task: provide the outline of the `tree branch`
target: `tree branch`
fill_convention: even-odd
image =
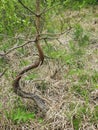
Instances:
[[[36,16],[37,14],[30,9],[25,5],[24,4],[21,0],[18,0],[19,3],[26,9],[34,15]]]
[[[51,7],[43,9],[43,10],[40,14],[40,15],[44,14],[48,11],[54,8],[60,4],[60,3],[57,4]]]
[[[35,41],[34,41],[38,51],[39,55],[39,59],[32,64],[26,67],[21,71],[19,72],[14,81],[13,84],[14,91],[15,93],[23,98],[33,99],[37,105],[42,111],[43,112],[45,112],[46,113],[48,109],[48,108],[45,103],[45,100],[37,95],[36,95],[33,93],[28,93],[22,90],[20,85],[19,82],[21,79],[24,73],[28,72],[29,70],[37,68],[38,66],[43,64],[44,58],[43,50],[42,49],[39,42],[40,40],[40,34],[39,36],[40,32],[40,20],[41,14],[40,16],[36,15],[36,37]],[[39,14],[40,12],[40,0],[36,0],[36,14]]]
[[[0,56],[3,56],[1,57],[5,56],[11,52],[18,48],[20,48],[32,42],[35,42],[35,40],[31,41],[33,40],[26,42],[24,44],[14,47],[10,49],[5,53],[0,53]]]

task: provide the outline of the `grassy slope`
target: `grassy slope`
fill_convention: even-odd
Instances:
[[[7,129],[12,128],[13,130],[17,128],[20,130],[24,128],[26,130],[32,130],[34,127],[34,130],[58,130],[56,129],[63,130],[74,130],[72,129],[78,130],[79,128],[87,130],[92,129],[97,130],[98,126],[98,102],[96,99],[96,94],[98,96],[98,40],[97,35],[98,37],[98,8],[93,12],[91,8],[83,10],[79,12],[78,11],[72,12],[69,17],[71,25],[74,25],[76,20],[82,18],[79,23],[83,28],[83,34],[87,33],[89,36],[89,45],[79,47],[78,50],[72,46],[69,46],[69,44],[65,44],[66,42],[73,41],[74,44],[79,42],[73,40],[73,31],[74,30],[70,31],[71,39],[67,36],[63,36],[58,40],[61,40],[63,44],[56,43],[50,42],[49,45],[50,49],[44,45],[43,46],[44,51],[46,55],[54,59],[45,59],[44,65],[33,71],[26,74],[22,80],[21,83],[25,90],[34,92],[41,95],[40,91],[42,92],[43,96],[48,102],[50,110],[46,113],[46,117],[43,117],[41,112],[37,108],[31,100],[22,99],[14,94],[12,88],[12,84],[13,78],[20,69],[25,66],[31,63],[36,57],[31,55],[36,54],[36,50],[32,45],[28,45],[21,49],[16,50],[8,55],[5,59],[0,59],[1,71],[3,70],[3,67],[7,67],[8,69],[4,76],[0,80],[0,126],[3,130]],[[10,48],[9,43],[5,40],[0,46],[1,50]],[[66,12],[66,18],[68,12]],[[74,46],[77,47],[77,45]]]

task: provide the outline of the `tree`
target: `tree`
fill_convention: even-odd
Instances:
[[[24,98],[28,98],[33,99],[40,109],[44,112],[48,111],[47,110],[47,108],[45,104],[45,101],[38,96],[33,93],[28,93],[24,91],[20,88],[19,82],[22,77],[22,75],[26,72],[39,66],[40,65],[42,65],[44,60],[44,55],[40,45],[40,35],[41,33],[40,28],[41,24],[40,26],[41,15],[44,14],[40,12],[40,0],[36,0],[36,12],[34,12],[32,11],[33,15],[34,14],[36,20],[35,22],[36,30],[36,34],[34,42],[35,42],[37,48],[39,53],[39,57],[38,61],[37,61],[33,64],[29,66],[28,66],[21,71],[19,73],[13,83],[14,91],[15,93]],[[30,11],[29,8],[24,5],[25,4],[20,1],[22,0],[18,0],[24,8],[25,8]]]

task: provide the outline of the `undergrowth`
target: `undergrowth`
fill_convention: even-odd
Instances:
[[[59,44],[53,44],[50,42],[47,43],[47,45],[43,43],[43,48],[45,55],[45,62],[43,66],[43,68],[39,69],[39,68],[32,72],[27,74],[23,80],[28,81],[32,81],[38,78],[40,79],[40,85],[37,85],[37,90],[34,92],[38,92],[40,95],[40,91],[42,92],[43,96],[47,96],[46,101],[49,97],[49,99],[52,103],[51,111],[55,109],[54,115],[49,118],[45,120],[39,114],[37,118],[36,117],[39,112],[40,114],[40,111],[36,110],[36,107],[32,112],[27,109],[25,102],[26,101],[24,101],[19,102],[18,100],[17,104],[13,103],[13,107],[7,106],[9,107],[7,110],[5,106],[6,98],[9,97],[13,100],[13,95],[9,95],[13,93],[13,91],[11,88],[10,90],[11,84],[7,85],[5,80],[12,82],[19,68],[21,68],[30,64],[31,62],[29,58],[28,59],[28,60],[23,57],[25,56],[23,55],[28,56],[28,50],[25,49],[27,48],[21,48],[16,51],[15,54],[16,57],[22,59],[22,60],[17,61],[17,62],[19,66],[15,66],[11,64],[4,58],[0,58],[0,71],[7,67],[8,69],[4,76],[4,79],[2,80],[3,84],[0,89],[0,101],[2,98],[3,104],[1,100],[0,103],[0,119],[2,123],[2,118],[6,124],[6,120],[11,123],[16,125],[27,124],[38,123],[38,128],[44,130],[44,127],[48,129],[48,128],[52,130],[53,127],[57,129],[62,129],[60,128],[56,128],[61,122],[62,126],[63,126],[66,121],[66,125],[70,128],[77,130],[81,129],[85,126],[87,127],[86,123],[92,126],[93,125],[95,126],[97,130],[98,126],[97,127],[98,119],[98,107],[97,103],[93,104],[91,97],[91,92],[97,90],[98,88],[98,71],[96,67],[92,70],[89,66],[91,65],[94,66],[93,61],[92,64],[89,60],[88,49],[91,46],[90,41],[90,37],[86,31],[80,24],[75,24],[73,27],[74,30],[72,34],[72,38],[67,45]],[[1,45],[0,46],[0,50],[4,51],[5,52],[10,48],[12,44],[6,43]],[[61,66],[57,71],[53,78],[49,78],[51,77],[49,72],[54,71],[55,66],[57,66],[59,65]],[[98,64],[97,56],[98,52],[98,50],[94,49],[91,54],[95,59],[95,56]],[[59,109],[59,106],[64,103],[66,105],[62,105],[62,109]],[[61,75],[61,78],[56,77],[56,74]],[[4,98],[3,99],[2,96],[2,92],[5,96]],[[11,71],[11,67],[16,70]],[[12,57],[13,62],[15,61],[14,57]],[[50,69],[45,68],[49,65]],[[7,93],[7,97],[4,93],[5,92]],[[41,123],[45,125],[40,126]],[[9,78],[9,75],[13,77]],[[62,88],[62,94],[60,93]],[[68,99],[66,99],[66,96],[68,96]],[[64,123],[64,119],[66,118],[65,122]],[[69,127],[68,122],[71,126]],[[31,92],[33,87],[32,85]],[[5,108],[3,111],[3,107]],[[88,130],[88,128],[84,128],[86,129]],[[55,105],[56,103],[57,107]],[[51,112],[50,115],[52,115]],[[51,29],[50,32],[52,31]],[[24,87],[26,86],[21,86]],[[25,106],[23,103],[24,102]],[[62,117],[63,114],[63,119]],[[36,130],[36,126],[35,129]]]

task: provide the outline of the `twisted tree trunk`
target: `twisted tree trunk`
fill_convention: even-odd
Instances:
[[[14,92],[18,95],[22,97],[22,98],[26,98],[33,99],[39,108],[44,112],[48,111],[47,110],[47,108],[44,100],[37,95],[36,95],[33,93],[28,93],[22,90],[19,84],[19,82],[25,72],[26,73],[28,71],[37,67],[40,65],[42,65],[44,60],[44,55],[39,43],[40,39],[40,16],[41,18],[40,11],[40,0],[36,0],[36,16],[35,14],[36,18],[36,38],[35,43],[38,50],[39,56],[38,62],[37,60],[34,64],[33,64],[29,66],[28,66],[21,71],[19,73],[16,77],[16,78],[13,83]]]
[[[42,64],[44,60],[44,56],[42,50],[40,46],[37,42],[36,40],[37,45],[36,43],[39,54],[39,60],[37,61],[33,64],[29,66],[28,66],[21,71],[17,76],[13,83],[14,92],[18,95],[22,97],[22,98],[26,98],[33,99],[39,108],[44,112],[48,111],[47,110],[47,108],[45,104],[45,101],[38,96],[33,93],[28,93],[22,90],[19,84],[19,82],[22,77],[22,75],[28,71],[37,67],[40,65],[42,65]]]

